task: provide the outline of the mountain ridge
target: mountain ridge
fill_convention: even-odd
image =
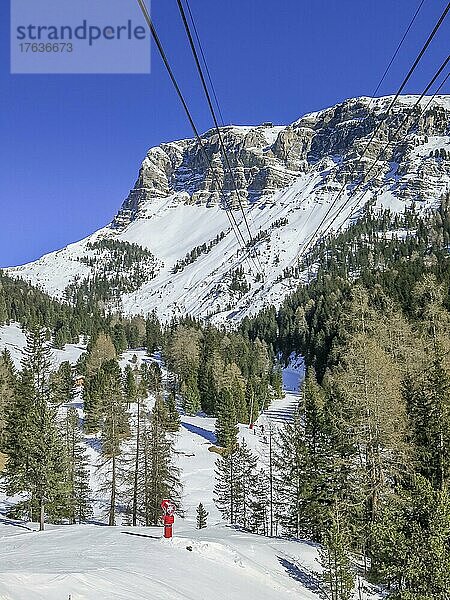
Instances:
[[[324,110],[307,114],[289,125],[228,126],[221,129],[234,178],[228,173],[221,154],[216,132],[210,129],[202,137],[206,158],[196,140],[187,139],[164,143],[149,150],[141,165],[135,185],[110,224],[82,240],[28,264],[5,270],[10,275],[23,278],[59,298],[67,297],[66,290],[94,281],[105,270],[104,286],[115,289],[114,298],[104,298],[105,306],[129,314],[145,314],[155,309],[163,320],[186,314],[221,322],[236,322],[270,304],[278,304],[302,279],[283,278],[283,273],[297,263],[319,225],[329,211],[323,230],[334,220],[334,229],[347,226],[369,202],[376,211],[387,208],[397,213],[413,205],[420,211],[430,210],[450,185],[450,96],[437,96],[422,116],[413,106],[417,96],[402,96],[386,119],[385,113],[393,97],[350,99]],[[125,257],[133,244],[143,247],[153,268],[146,268],[142,258],[142,280],[136,279],[135,288],[122,293],[118,282],[130,274],[122,263],[112,262],[112,247],[99,250],[102,240],[115,241]],[[411,119],[400,140],[389,143],[387,156],[375,170],[376,177],[367,183],[364,195],[348,200],[358,178],[365,175],[375,159],[408,113]],[[247,243],[260,261],[264,275],[263,279],[239,245],[227,219],[226,207],[231,207]],[[251,242],[238,209],[241,201],[253,235]],[[362,160],[360,156],[377,127],[378,131]],[[345,191],[333,207],[338,191],[344,183]],[[423,108],[430,99],[423,98]],[[410,126],[418,118],[417,127]]]

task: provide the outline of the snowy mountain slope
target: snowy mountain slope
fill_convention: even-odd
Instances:
[[[9,274],[26,279],[57,297],[63,297],[68,285],[92,279],[109,265],[107,254],[93,250],[93,246],[106,240],[139,245],[152,253],[139,263],[142,276],[134,287],[126,290],[115,305],[127,314],[145,314],[155,309],[163,319],[187,313],[198,317],[237,321],[269,304],[278,305],[287,294],[298,285],[298,281],[285,276],[285,269],[295,266],[344,183],[348,185],[319,231],[324,232],[334,219],[332,230],[346,226],[365,203],[372,202],[378,207],[402,211],[413,202],[420,211],[433,207],[450,186],[450,96],[438,96],[427,109],[417,126],[401,131],[408,134],[400,143],[392,136],[405,116],[409,114],[409,128],[419,115],[412,107],[417,97],[403,96],[383,123],[360,164],[358,159],[375,129],[383,118],[391,101],[391,97],[377,99],[361,98],[349,100],[331,108],[305,116],[289,126],[225,127],[222,132],[238,189],[237,193],[222,160],[216,133],[212,130],[203,135],[205,150],[211,165],[206,161],[195,140],[181,140],[150,149],[142,164],[136,184],[111,224],[85,239],[27,265],[8,269]],[[225,208],[231,206],[244,238],[250,241],[237,206],[239,193],[254,239],[254,251],[264,271],[263,281],[258,275],[255,263],[239,245],[230,225]],[[392,137],[387,153],[371,173],[364,193],[347,202],[348,196],[361,174],[366,173],[380,151]],[[124,267],[117,267],[119,276],[126,279],[130,272]],[[153,264],[146,271],[146,261]],[[120,247],[126,253],[126,244]]]

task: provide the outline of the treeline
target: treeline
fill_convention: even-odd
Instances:
[[[12,278],[0,270],[0,325],[10,322],[18,322],[26,329],[30,330],[37,327],[46,327],[56,346],[61,347],[66,343],[77,342],[79,335],[89,335],[97,329],[108,327],[108,320],[98,307],[81,302],[71,305],[64,302],[59,302],[37,288],[22,280]]]

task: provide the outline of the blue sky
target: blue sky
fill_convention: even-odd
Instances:
[[[0,2],[0,85],[2,109],[0,113],[0,196],[2,220],[0,232],[0,266],[21,264],[83,237],[110,221],[133,185],[141,162],[148,148],[162,142],[191,136],[191,131],[156,51],[152,48],[152,73],[147,75],[9,75],[9,1]],[[352,96],[371,95],[420,0],[220,0],[190,0],[226,122],[238,124],[257,124],[266,120],[281,124],[291,122],[307,112],[324,108]],[[174,0],[152,0],[152,15],[201,132],[211,127],[211,120],[196,77]],[[448,0],[425,0],[422,10],[381,90],[379,95],[394,93],[445,6]],[[447,18],[407,87],[406,93],[419,93],[446,56],[450,37],[450,17]],[[443,93],[450,93],[449,84]]]

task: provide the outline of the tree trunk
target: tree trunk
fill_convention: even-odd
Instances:
[[[45,519],[44,502],[43,498],[40,498],[39,502],[40,504],[40,514],[39,527],[39,531],[44,531],[45,525]]]
[[[116,458],[114,453],[112,459],[112,469],[111,492],[110,502],[109,521],[109,526],[115,526],[115,508],[116,486]]]
[[[136,443],[135,466],[134,476],[133,495],[132,518],[132,525],[135,526],[137,525],[137,511],[138,489],[138,472],[139,466],[140,444],[140,411],[141,405],[140,398],[138,398],[137,411],[137,432]]]

